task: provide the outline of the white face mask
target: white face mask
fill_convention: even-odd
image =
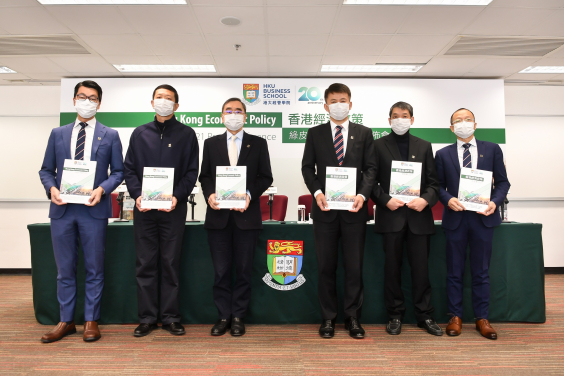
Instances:
[[[409,131],[411,124],[411,119],[401,118],[394,118],[396,119],[391,119],[391,127],[394,132],[398,135],[403,135],[408,131]]]
[[[80,116],[85,119],[88,119],[96,115],[98,104],[99,103],[93,103],[91,102],[87,99],[83,100],[75,100],[75,108]]]
[[[153,101],[153,105],[156,113],[161,116],[168,116],[172,114],[174,110],[174,107],[175,103],[169,100],[162,98],[158,98],[160,99],[154,99]]]
[[[462,122],[456,123],[454,125],[454,133],[459,137],[463,139],[466,139],[473,135],[474,131],[475,122],[471,122],[463,121]]]
[[[329,105],[328,104],[330,116],[334,119],[338,121],[345,119],[348,115],[349,111],[349,103],[334,103]]]
[[[244,115],[242,114],[228,114],[224,115],[224,124],[228,130],[234,131],[239,130],[244,124]]]

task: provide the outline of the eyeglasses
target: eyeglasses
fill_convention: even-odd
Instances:
[[[452,122],[453,126],[454,124],[458,124],[464,121],[465,122],[474,123],[475,121],[475,120],[471,118],[468,118],[464,119],[457,119]]]
[[[244,114],[244,112],[236,110],[236,111],[235,111],[228,110],[224,111],[224,114],[230,115],[228,114],[234,114],[238,115],[240,114]]]
[[[87,99],[92,103],[97,103],[99,102],[99,98],[95,96],[93,96],[87,97],[87,96],[83,94],[79,94],[75,97],[80,101],[84,101]]]

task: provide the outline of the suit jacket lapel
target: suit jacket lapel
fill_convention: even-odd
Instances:
[[[74,122],[72,123],[67,125],[63,130],[62,134],[63,138],[63,144],[65,147],[65,151],[66,159],[73,159],[73,156],[71,156],[71,150],[73,146],[71,145],[72,131],[75,123]]]
[[[418,145],[419,147],[418,141],[419,139],[410,134],[409,137],[409,143],[407,161],[411,161],[418,157]]]
[[[346,160],[350,160],[352,157],[348,158],[349,154],[353,149],[354,143],[358,137],[358,131],[357,127],[355,123],[349,122],[349,128],[347,134],[348,139],[347,142],[347,146],[344,159],[343,161],[343,165],[348,161]]]
[[[217,145],[219,155],[223,166],[230,166],[229,158],[228,154],[227,145],[227,130],[226,132],[220,135],[218,139],[219,145]]]
[[[484,152],[484,148],[485,148],[482,142],[477,140],[476,139],[477,150],[476,154],[477,162],[476,167],[477,165],[477,169],[484,169],[482,168],[483,160],[484,158],[479,156],[486,154]]]
[[[332,131],[330,122],[324,125],[324,128],[322,133],[323,137],[323,142],[326,143],[332,155],[332,158],[335,164],[335,166],[339,166],[339,164],[335,150]]]
[[[241,142],[241,149],[239,154],[237,166],[243,166],[246,159],[252,147],[251,137],[243,131],[243,134]]]
[[[96,155],[98,148],[100,145],[106,133],[106,129],[102,125],[102,124],[97,121],[96,120],[95,131],[94,129],[92,144],[90,160],[93,161],[97,160],[96,159]]]
[[[391,134],[387,136],[385,136],[386,144],[387,147],[392,155],[393,159],[394,160],[402,161],[401,155],[399,151],[399,149],[393,135]]]
[[[460,164],[458,156],[457,147],[457,142],[449,147],[449,153],[456,170],[457,170],[458,174],[460,174],[461,168],[460,169]]]

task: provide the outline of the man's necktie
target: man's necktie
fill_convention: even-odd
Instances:
[[[230,164],[232,166],[236,166],[237,164],[238,158],[237,154],[238,154],[237,150],[237,146],[235,142],[236,138],[235,136],[231,136],[231,141],[230,143],[228,152]]]
[[[463,167],[468,168],[472,168],[472,160],[471,156],[470,149],[471,144],[467,143],[466,143],[462,145],[465,149],[463,153]]]
[[[335,150],[339,164],[340,165],[342,165],[344,157],[344,144],[342,132],[342,126],[338,125],[336,127],[336,132],[334,140],[334,144]]]
[[[87,125],[87,123],[82,122],[78,124],[81,126],[81,130],[79,132],[77,139],[75,151],[75,155],[74,159],[77,160],[83,160],[84,158],[84,148],[86,139],[86,135],[85,128]]]

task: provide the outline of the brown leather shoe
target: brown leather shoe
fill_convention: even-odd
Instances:
[[[446,331],[447,335],[452,336],[457,336],[461,334],[462,324],[462,323],[461,319],[457,316],[453,316],[450,320],[446,328]]]
[[[76,333],[76,329],[74,321],[68,324],[65,322],[59,322],[55,328],[51,331],[42,336],[41,342],[45,343],[49,343],[57,341],[68,335]]]
[[[492,328],[488,320],[484,319],[478,319],[480,320],[476,320],[476,328],[480,333],[482,336],[488,339],[495,340],[497,339],[497,335],[496,331]]]
[[[101,338],[101,335],[96,321],[89,321],[85,322],[84,327],[83,340],[86,342],[91,342],[96,341]]]

